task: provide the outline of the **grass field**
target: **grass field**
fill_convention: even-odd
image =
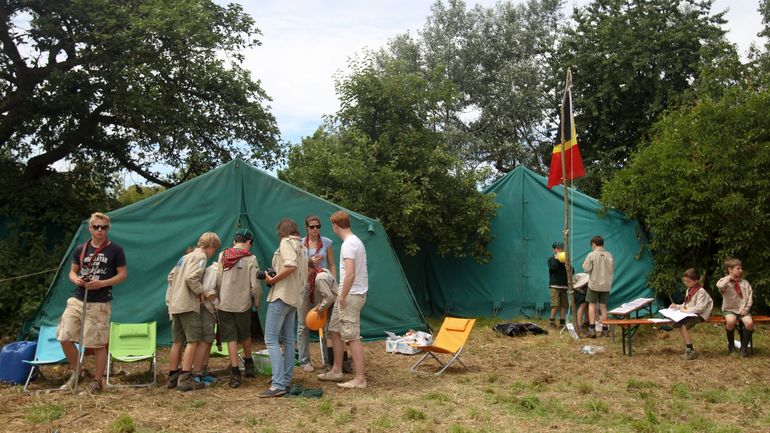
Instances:
[[[382,341],[365,344],[369,386],[366,390],[344,390],[295,369],[295,379],[307,388],[323,387],[325,394],[321,399],[303,398],[258,399],[256,395],[269,385],[267,376],[245,381],[241,389],[232,389],[224,384],[182,394],[160,386],[150,389],[110,389],[96,396],[37,391],[47,383],[35,383],[30,394],[22,394],[20,386],[0,386],[0,431],[17,433],[30,432],[316,432],[744,432],[770,432],[770,339],[767,326],[759,326],[754,338],[756,349],[752,358],[727,357],[723,328],[704,324],[694,328],[694,344],[701,356],[692,362],[682,360],[683,344],[677,331],[668,333],[647,327],[638,333],[633,357],[623,356],[618,339],[613,343],[608,338],[574,341],[565,333],[513,338],[498,336],[491,329],[494,320],[480,320],[472,333],[464,359],[470,370],[451,368],[443,376],[435,377],[428,368],[415,375],[408,370],[418,357],[387,354]],[[579,348],[584,344],[606,345],[606,352],[594,355],[581,354]],[[66,370],[55,371],[48,367],[49,386],[63,383]],[[165,350],[161,350],[161,383],[165,378]],[[131,380],[146,364],[127,370]],[[224,359],[213,359],[214,368],[227,367]],[[317,345],[312,347],[315,361],[319,355]]]

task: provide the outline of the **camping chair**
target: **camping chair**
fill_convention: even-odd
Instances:
[[[108,351],[107,382],[107,386],[119,387],[134,386],[138,387],[145,386],[152,386],[156,384],[157,369],[156,350],[156,322],[142,323],[121,323],[111,322]],[[124,362],[134,362],[146,360],[151,360],[151,364],[153,376],[152,382],[141,384],[118,385],[110,383],[110,379],[113,360]]]
[[[415,372],[417,367],[429,356],[433,357],[442,367],[435,375],[440,375],[456,360],[467,369],[467,367],[459,357],[464,348],[470,333],[475,323],[476,319],[471,319],[446,317],[436,337],[434,344],[426,346],[416,346],[417,348],[426,352],[424,356],[410,369]],[[451,357],[445,365],[434,353],[441,353],[451,355]]]
[[[67,361],[61,345],[57,338],[57,326],[41,326],[39,333],[34,359],[32,361],[24,360],[22,362],[33,365],[23,388],[23,392],[26,392],[29,384],[35,372],[40,373],[40,367],[44,365],[50,365],[66,363]]]

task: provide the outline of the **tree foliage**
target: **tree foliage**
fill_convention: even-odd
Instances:
[[[654,269],[649,281],[656,290],[666,292],[677,286],[679,278],[685,269],[695,267],[706,276],[708,288],[712,288],[717,278],[723,275],[722,262],[729,256],[741,258],[747,276],[760,300],[770,301],[770,271],[767,267],[770,251],[765,247],[770,241],[770,232],[766,228],[770,207],[770,179],[767,175],[770,170],[770,111],[766,110],[770,102],[770,92],[732,89],[720,100],[705,99],[692,106],[673,111],[654,126],[651,143],[634,154],[630,162],[603,190],[603,201],[639,219],[649,232],[650,244],[655,260]]]
[[[579,185],[590,194],[598,194],[602,183],[611,177],[615,170],[626,165],[629,157],[639,145],[649,138],[648,131],[661,114],[681,103],[705,70],[710,72],[721,71],[722,76],[713,76],[713,80],[736,79],[723,76],[729,72],[736,73],[739,63],[736,48],[725,39],[723,12],[711,14],[712,0],[647,0],[631,2],[624,0],[595,0],[585,7],[574,9],[575,28],[568,31],[562,42],[562,65],[573,67],[576,123],[581,148],[590,176]]]
[[[255,23],[238,5],[220,6],[209,0],[129,0],[125,1],[87,0],[71,1],[19,0],[0,2],[0,154],[24,165],[22,181],[32,181],[46,175],[52,164],[65,159],[73,164],[90,163],[92,169],[104,174],[126,168],[155,183],[170,186],[237,156],[271,167],[282,153],[274,118],[263,104],[269,99],[260,86],[241,65],[243,58],[241,51],[259,44]]]
[[[546,157],[554,139],[553,126],[558,96],[555,89],[562,74],[554,80],[556,42],[563,27],[560,0],[533,0],[523,4],[501,2],[490,8],[478,5],[470,9],[460,0],[438,1],[434,3],[431,14],[417,38],[405,35],[394,38],[380,55],[405,61],[412,72],[420,72],[425,79],[438,70],[443,70],[446,78],[457,88],[458,96],[452,104],[443,106],[441,122],[450,150],[470,167],[488,166],[494,169],[493,174],[506,173],[521,164],[540,170],[547,165]]]
[[[468,169],[450,153],[439,126],[443,107],[454,105],[457,93],[440,68],[428,80],[421,73],[411,72],[406,62],[395,60],[375,62],[371,57],[351,64],[352,74],[337,81],[337,90],[342,106],[336,117],[290,151],[287,169],[279,171],[279,177],[322,197],[351,209],[381,220],[389,235],[398,239],[409,253],[415,253],[423,243],[432,243],[441,254],[471,255],[483,260],[487,255],[485,245],[490,239],[490,219],[496,208],[493,197],[482,195],[476,187],[481,175]]]

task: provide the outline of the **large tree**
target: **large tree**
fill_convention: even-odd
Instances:
[[[588,166],[589,180],[580,185],[590,193],[597,194],[603,182],[609,179],[617,168],[624,166],[632,152],[647,139],[650,127],[666,109],[675,107],[698,81],[703,71],[735,71],[738,60],[736,48],[725,40],[723,12],[711,14],[712,0],[595,0],[586,7],[574,9],[573,18],[577,25],[564,36],[562,44],[562,65],[573,67],[576,122],[581,150]]]
[[[128,0],[119,2],[102,0],[57,1],[39,0],[1,0],[0,7],[0,156],[23,164],[23,181],[32,181],[45,175],[53,164],[63,160],[76,164],[91,163],[91,169],[105,174],[122,169],[132,171],[157,184],[171,186],[237,155],[269,167],[282,156],[275,120],[264,105],[268,98],[260,86],[242,66],[242,50],[258,45],[259,30],[238,5],[220,6],[209,0]]]
[[[458,93],[439,68],[428,79],[411,70],[406,62],[392,59],[385,63],[367,58],[351,65],[352,73],[338,81],[337,88],[342,106],[336,117],[289,152],[287,169],[279,171],[279,177],[336,203],[381,220],[388,233],[404,246],[407,252],[414,253],[424,244],[431,244],[442,254],[467,255],[482,259],[487,258],[486,243],[491,239],[490,220],[496,208],[493,198],[480,193],[476,187],[481,178],[476,171],[467,169],[462,162],[449,152],[444,133],[440,127],[443,108],[454,103]]]
[[[654,254],[654,269],[649,281],[652,287],[665,293],[678,286],[679,278],[685,269],[695,267],[706,276],[706,287],[712,287],[717,278],[723,274],[722,261],[729,256],[739,257],[758,298],[770,301],[770,269],[766,266],[770,259],[770,232],[767,228],[767,217],[770,213],[770,176],[770,127],[770,92],[732,89],[720,100],[705,99],[690,107],[684,107],[667,115],[653,129],[651,143],[633,154],[630,163],[605,186],[602,196],[603,201],[640,220],[649,232],[650,246]]]
[[[531,0],[524,4],[501,2],[490,8],[478,5],[468,9],[462,0],[437,1],[433,5],[431,14],[417,37],[402,35],[393,39],[381,55],[406,61],[415,72],[421,71],[426,78],[434,71],[442,69],[446,77],[457,89],[458,97],[452,104],[443,107],[442,127],[451,150],[470,167],[486,166],[492,168],[493,175],[507,172],[522,164],[538,170],[547,165],[546,157],[554,139],[553,119],[557,111],[552,109],[558,99],[555,88],[564,71],[556,73],[555,53],[557,40],[564,25],[561,13],[561,0]]]

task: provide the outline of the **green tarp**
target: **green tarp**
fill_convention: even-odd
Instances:
[[[497,316],[507,319],[517,317],[544,317],[550,309],[549,298],[547,259],[552,254],[551,243],[563,239],[564,215],[563,189],[561,185],[547,190],[545,178],[523,167],[519,167],[486,189],[485,193],[494,193],[500,206],[491,226],[495,238],[488,247],[493,257],[489,263],[482,265],[471,259],[442,258],[430,251],[418,257],[402,257],[402,263],[423,311],[430,315],[453,315],[465,317]],[[572,214],[570,221],[572,260],[577,272],[582,272],[582,262],[590,250],[590,238],[600,234],[605,240],[605,247],[615,258],[615,277],[609,304],[609,309],[639,297],[653,297],[653,291],[647,287],[647,279],[652,267],[651,255],[645,247],[645,239],[638,223],[613,210],[599,215],[602,207],[597,200],[571,189]]]
[[[170,344],[170,326],[165,300],[168,273],[188,246],[194,246],[200,234],[206,231],[214,231],[221,237],[224,247],[231,246],[237,228],[249,228],[255,235],[253,251],[262,269],[270,266],[278,241],[275,226],[282,217],[291,217],[304,231],[304,219],[309,213],[320,216],[323,228],[320,233],[334,240],[335,262],[339,262],[340,240],[332,233],[329,218],[331,214],[342,208],[279,180],[240,160],[235,160],[213,171],[134,204],[108,213],[112,220],[110,239],[123,247],[127,257],[128,277],[124,283],[113,288],[112,320],[116,322],[158,321],[158,344]],[[362,315],[361,332],[365,339],[385,338],[385,330],[400,333],[410,329],[426,329],[426,325],[397,258],[383,227],[376,220],[348,211],[351,215],[352,230],[361,238],[367,250],[370,291]],[[72,241],[55,278],[36,316],[26,324],[23,334],[42,325],[55,325],[73,291],[68,275],[72,250],[89,237],[85,220]],[[260,317],[264,326],[268,288],[263,284],[263,297],[260,307]]]

